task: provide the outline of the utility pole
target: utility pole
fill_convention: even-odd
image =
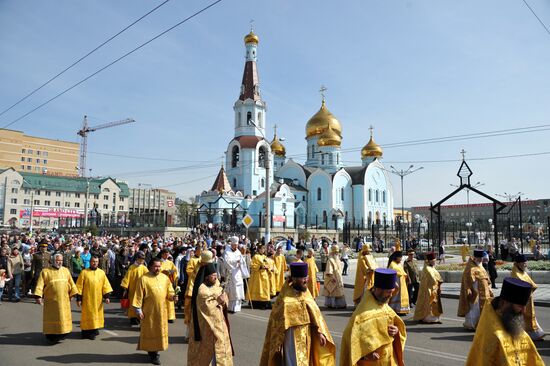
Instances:
[[[391,170],[387,171],[400,177],[401,181],[401,218],[400,222],[402,238],[402,242],[403,248],[405,245],[405,231],[403,227],[404,219],[404,177],[413,173],[419,170],[423,169],[423,167],[413,168],[415,166],[411,165],[405,170],[397,170],[394,166],[390,166]]]
[[[91,176],[91,173],[92,169],[89,169],[90,173],[90,177],[86,178],[86,189],[85,204],[85,208],[84,227],[86,228],[88,225],[88,206],[89,192],[89,188]]]

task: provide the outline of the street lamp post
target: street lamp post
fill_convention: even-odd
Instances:
[[[89,192],[90,180],[92,179],[91,176],[92,169],[90,168],[89,170],[90,174],[88,178],[86,178],[86,187],[85,206],[85,210],[84,215],[85,213],[84,222],[84,227],[86,228],[88,225],[88,206]]]
[[[270,242],[271,220],[271,210],[270,205],[271,201],[270,194],[270,184],[271,186],[270,177],[270,149],[268,146],[264,159],[265,163],[265,167],[266,176],[265,180],[266,186],[266,195],[265,199],[266,209],[266,217],[264,225],[265,225],[265,240],[266,244]],[[266,142],[268,141],[260,128],[259,128],[253,120],[249,120],[249,123],[255,127],[260,133]]]
[[[403,246],[405,243],[405,235],[403,227],[404,219],[404,177],[413,173],[419,170],[423,169],[423,167],[420,167],[413,169],[414,165],[410,165],[406,170],[400,169],[402,170],[397,170],[394,166],[390,166],[391,170],[387,171],[400,177],[401,183],[401,214],[400,223],[402,236]]]
[[[23,178],[23,181],[27,183],[30,187],[31,192],[30,207],[30,218],[29,231],[31,236],[32,236],[33,228],[33,220],[34,200],[34,194],[35,190],[30,182]]]

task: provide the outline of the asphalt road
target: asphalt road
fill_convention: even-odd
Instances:
[[[127,320],[117,304],[108,304],[106,312],[106,327],[95,341],[80,339],[79,324],[80,310],[73,305],[73,332],[68,339],[57,345],[48,345],[42,334],[42,309],[29,300],[19,303],[5,303],[0,306],[0,365],[7,366],[75,364],[132,365],[149,363],[145,352],[137,351],[136,347],[139,331],[137,327],[130,328]],[[463,330],[462,325],[463,320],[456,317],[458,301],[453,299],[443,299],[444,316],[442,325],[420,325],[409,320],[412,316],[405,317],[408,335],[405,354],[406,365],[440,366],[464,365],[474,334]],[[258,365],[270,311],[244,309],[241,313],[230,315],[231,328],[235,353],[234,364],[238,366]],[[170,348],[161,354],[162,365],[186,365],[187,345],[183,343],[183,323],[180,313],[175,324],[170,324]],[[341,337],[352,309],[344,311],[322,310],[338,348],[341,341]],[[537,308],[537,318],[543,329],[550,330],[550,308]],[[539,351],[546,363],[550,365],[550,340],[536,343]],[[346,289],[347,298],[351,297],[351,290]],[[324,298],[320,297],[319,302],[321,306]]]

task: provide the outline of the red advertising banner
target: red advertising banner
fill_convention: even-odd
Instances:
[[[284,222],[286,221],[286,217],[281,215],[274,215],[273,217],[273,221],[276,222]]]
[[[38,208],[33,209],[33,217],[39,217],[62,218],[80,218],[85,215],[77,210],[69,209],[56,209]],[[30,218],[30,209],[20,210],[20,218]]]

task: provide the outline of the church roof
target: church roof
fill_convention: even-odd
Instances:
[[[343,169],[351,176],[352,180],[352,185],[363,185],[364,183],[365,172],[368,166],[368,165],[364,166],[360,166],[344,167]]]
[[[241,148],[254,148],[257,146],[258,142],[263,140],[263,138],[256,136],[240,136],[235,138],[235,140],[239,142]]]
[[[211,189],[211,191],[216,191],[220,193],[221,194],[229,192],[233,191],[232,190],[223,166],[222,165],[219,172]]]
[[[291,190],[298,191],[302,191],[307,192],[308,190],[304,187],[299,184],[295,184],[294,180],[290,178],[287,178],[275,177],[275,180],[282,179],[286,185],[287,184],[290,188]]]
[[[242,80],[241,91],[239,98],[242,102],[247,99],[251,99],[255,101],[261,99],[259,91],[259,80],[257,68],[257,65],[255,61],[246,61]]]

